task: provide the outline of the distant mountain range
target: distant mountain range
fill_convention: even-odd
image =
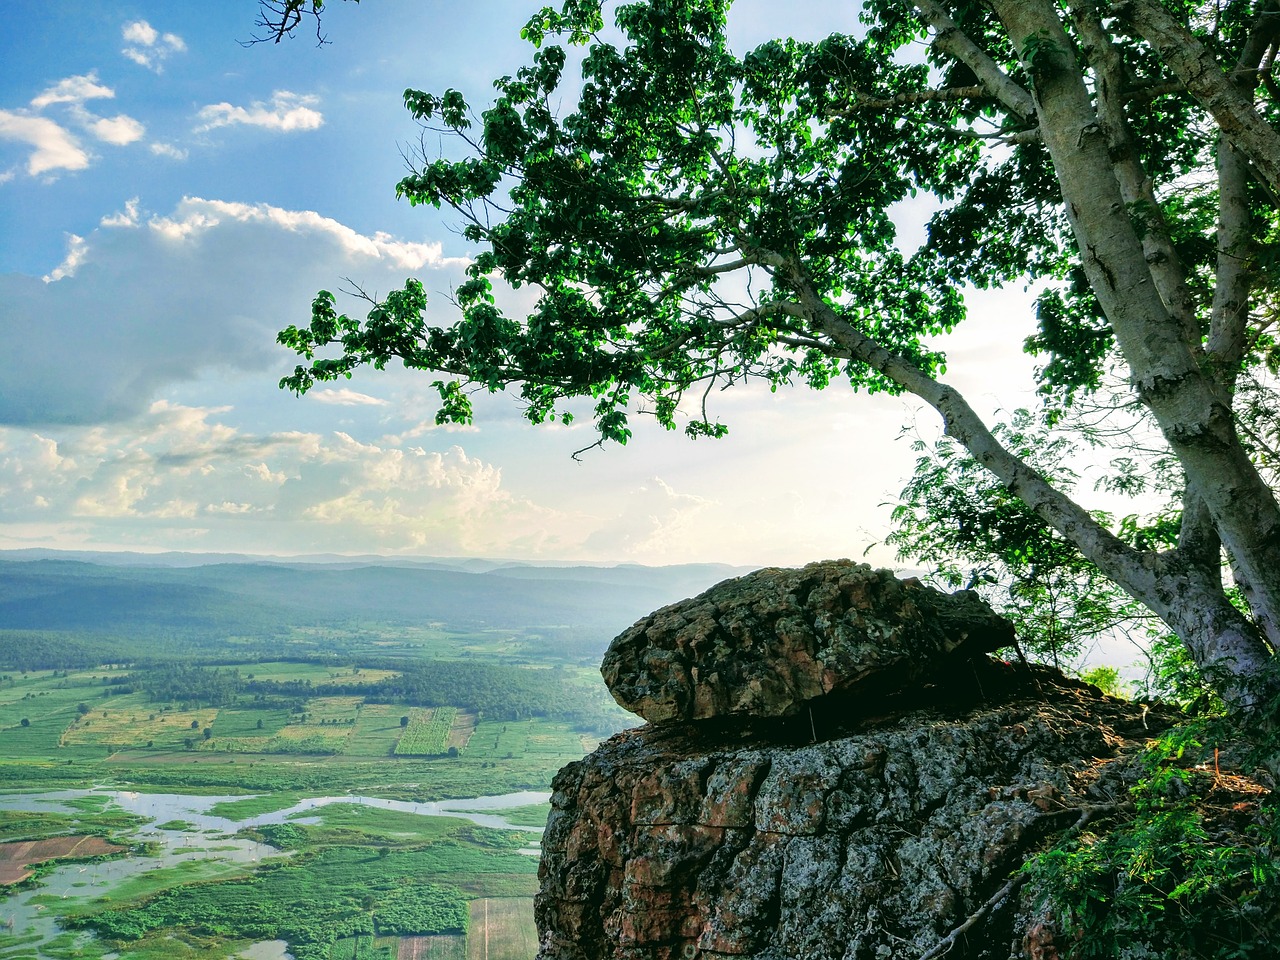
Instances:
[[[0,630],[155,635],[161,633],[247,635],[271,628],[369,623],[438,624],[460,630],[495,628],[522,630],[553,627],[616,633],[655,608],[698,593],[715,583],[751,569],[718,564],[689,564],[659,567],[522,564],[514,561],[435,558],[411,559],[368,557],[255,558],[220,554],[128,554],[21,550],[0,552]]]

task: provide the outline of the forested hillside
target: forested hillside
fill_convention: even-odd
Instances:
[[[149,656],[162,640],[165,655],[200,655],[233,639],[247,652],[278,654],[281,644],[307,630],[310,647],[298,653],[342,652],[356,635],[433,627],[454,631],[514,631],[523,635],[536,633],[548,646],[576,658],[597,656],[609,639],[646,612],[699,591],[737,571],[718,565],[535,568],[510,565],[469,572],[436,564],[402,565],[349,562],[320,563],[242,562],[181,566],[110,565],[73,559],[0,560],[0,666],[9,669],[66,668]]]

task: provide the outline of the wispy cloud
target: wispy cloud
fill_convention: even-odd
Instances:
[[[346,406],[387,406],[388,401],[345,388],[330,388],[311,391],[310,396],[316,401],[327,404]]]
[[[75,234],[68,234],[68,252],[62,263],[42,278],[45,283],[52,283],[74,275],[77,269],[84,260],[88,252],[88,246],[84,238]]]
[[[312,107],[319,103],[318,97],[281,90],[275,92],[269,102],[255,101],[248,107],[235,106],[227,102],[207,105],[199,110],[198,117],[201,122],[196,128],[196,133],[233,125],[249,125],[282,132],[314,130],[323,125],[324,119],[322,114]]]
[[[128,22],[122,29],[122,38],[127,44],[121,51],[126,58],[143,67],[159,73],[163,71],[163,62],[174,54],[184,52],[188,48],[181,37],[172,33],[161,33],[145,20]]]
[[[153,142],[148,146],[154,155],[160,156],[179,161],[186,160],[189,154],[188,150],[184,148],[180,148],[172,144],[163,142]]]
[[[96,115],[84,106],[90,100],[115,98],[115,90],[99,82],[95,71],[86,74],[69,76],[50,86],[31,100],[28,108],[0,111],[0,138],[26,143],[33,148],[25,166],[31,176],[50,175],[60,171],[75,171],[87,168],[93,158],[82,146],[76,136],[62,123],[42,114],[48,107],[62,107],[64,116],[100,141],[119,146],[136,142],[145,135],[145,127],[139,120],[122,113],[110,118]]]
[[[199,235],[225,222],[255,223],[269,225],[295,234],[328,236],[350,255],[386,261],[395,266],[412,270],[428,266],[464,266],[469,262],[460,258],[443,258],[441,243],[416,243],[397,240],[389,234],[377,232],[372,236],[362,234],[336,220],[310,210],[294,211],[264,203],[252,204],[185,197],[172,217],[155,217],[149,223],[152,229],[171,240],[182,240]]]
[[[30,104],[33,109],[40,110],[52,104],[68,103],[81,104],[91,99],[115,98],[115,90],[98,82],[96,72],[92,71],[87,74],[70,76],[59,81],[35,97]]]

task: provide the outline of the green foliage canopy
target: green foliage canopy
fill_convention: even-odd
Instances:
[[[1280,643],[1280,508],[1261,469],[1273,421],[1247,412],[1274,408],[1274,392],[1251,374],[1276,367],[1280,97],[1269,72],[1280,37],[1275,0],[1217,5],[1131,0],[1108,6],[998,0],[982,4],[873,0],[862,8],[866,34],[805,42],[779,38],[738,56],[726,42],[727,0],[656,0],[618,5],[573,0],[535,14],[523,31],[535,49],[529,65],[496,81],[497,99],[477,116],[459,91],[405,93],[410,113],[463,147],[462,159],[427,157],[397,188],[410,203],[451,209],[480,251],[457,290],[451,322],[437,322],[417,280],[372,305],[365,320],[342,314],[331,292],[316,296],[309,326],[284,329],[279,339],[305,360],[281,384],[294,391],[392,362],[440,374],[438,422],[471,422],[471,391],[517,388],[530,421],[569,420],[579,402],[590,402],[599,443],[628,441],[635,411],[694,436],[722,436],[727,429],[707,406],[712,391],[748,380],[914,394],[937,410],[949,435],[1009,494],[1001,522],[1033,518],[1057,531],[1035,549],[1057,550],[1055,537],[1169,625],[1238,713],[1272,727],[1280,690],[1273,649]],[[965,318],[962,286],[1044,283],[1030,349],[1038,355],[1049,420],[1116,381],[1147,413],[1182,483],[1174,537],[1129,536],[1076,503],[1060,480],[1019,449],[1014,435],[991,429],[944,381],[945,361],[929,341]],[[921,249],[903,250],[892,221],[896,203],[924,194],[938,203]],[[532,290],[533,306],[513,317],[495,285]],[[1222,555],[1229,556],[1245,609],[1237,608],[1223,588]],[[622,41],[604,40],[608,12]]]

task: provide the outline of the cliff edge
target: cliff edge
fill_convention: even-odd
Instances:
[[[948,595],[861,565],[838,560],[791,571],[765,569],[654,613],[616,639],[602,669],[617,699],[653,722],[613,737],[587,758],[563,769],[554,782],[535,907],[542,960],[618,960],[750,957],[758,960],[922,958],[1055,960],[1060,947],[1015,872],[1031,853],[1125,809],[1142,745],[1177,719],[1172,713],[1114,699],[1047,668],[1009,665],[983,653],[1009,643],[1012,631],[973,594]]]

